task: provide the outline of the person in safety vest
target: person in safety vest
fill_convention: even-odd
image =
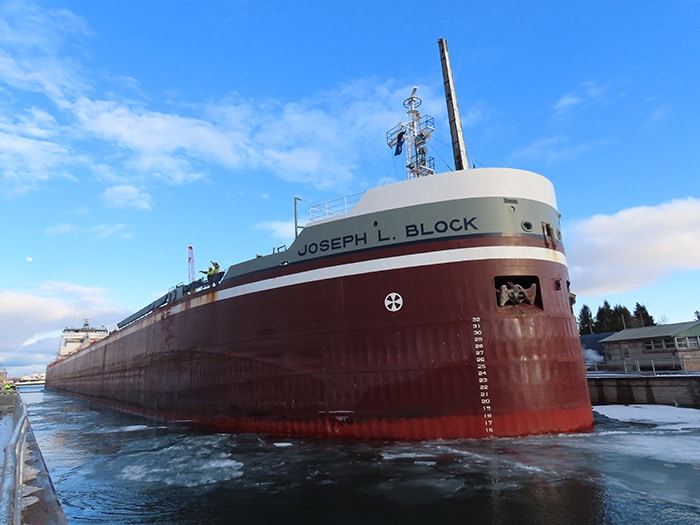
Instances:
[[[208,279],[211,286],[216,286],[221,279],[223,272],[221,271],[219,263],[214,261],[210,261],[214,268],[210,267],[210,271],[208,274]]]
[[[201,271],[199,272],[207,275],[207,277],[208,283],[210,287],[212,286],[214,271],[212,267],[213,266],[209,266],[207,271]]]

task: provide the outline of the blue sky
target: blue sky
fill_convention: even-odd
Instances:
[[[249,1],[0,0],[0,225],[3,242],[0,279],[0,361],[12,376],[43,370],[56,354],[59,331],[86,318],[108,327],[188,278],[187,247],[193,245],[198,271],[214,258],[224,266],[292,242],[294,196],[313,204],[402,178],[401,166],[385,143],[385,132],[405,117],[401,103],[417,85],[425,113],[434,115],[438,129],[432,144],[438,172],[452,168],[437,39],[448,40],[469,156],[480,166],[516,167],[542,173],[556,185],[577,309],[587,303],[595,312],[604,300],[633,308],[638,301],[660,322],[689,321],[700,307],[700,204],[697,155],[700,133],[698,1],[481,2]]]

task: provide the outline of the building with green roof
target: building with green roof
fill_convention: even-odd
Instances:
[[[676,369],[688,371],[700,371],[700,320],[688,322],[626,329],[611,335],[601,340],[604,348],[606,365],[610,369],[627,369],[630,365],[639,369],[647,369],[661,370]]]

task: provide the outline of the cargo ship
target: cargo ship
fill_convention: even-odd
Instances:
[[[456,170],[437,174],[427,148],[435,120],[420,113],[416,87],[404,102],[408,118],[386,133],[390,153],[405,160],[407,178],[311,208],[308,223],[298,227],[291,247],[236,264],[200,280],[178,286],[124,320],[109,335],[49,364],[45,388],[165,422],[180,422],[215,431],[358,439],[407,439],[470,438],[589,431],[594,423],[574,312],[566,259],[553,184],[541,175],[518,169],[469,167],[445,40],[439,44]]]

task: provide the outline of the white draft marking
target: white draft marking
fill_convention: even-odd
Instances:
[[[386,309],[392,312],[395,312],[401,309],[403,305],[403,299],[401,295],[395,292],[390,292],[385,298],[384,302]]]

